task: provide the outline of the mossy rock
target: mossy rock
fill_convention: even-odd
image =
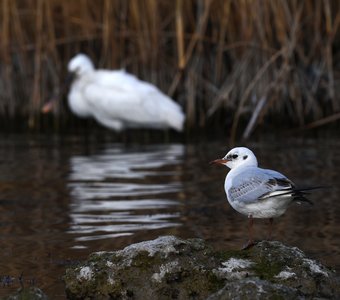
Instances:
[[[215,251],[202,240],[198,239],[183,240],[172,236],[164,236],[154,240],[131,245],[122,250],[111,252],[101,252],[92,254],[87,261],[76,267],[69,268],[64,277],[66,285],[66,292],[69,299],[208,299],[234,299],[236,295],[240,295],[239,299],[263,299],[281,299],[314,298],[312,297],[333,298],[340,295],[339,290],[338,280],[335,274],[320,264],[306,257],[303,252],[296,248],[286,246],[278,242],[262,242],[247,251]]]
[[[11,295],[1,299],[8,300],[47,300],[48,298],[46,294],[40,289],[36,287],[29,287],[25,288],[21,288]]]

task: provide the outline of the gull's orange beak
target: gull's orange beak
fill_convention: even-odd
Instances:
[[[230,160],[226,159],[217,159],[215,160],[210,162],[209,164],[222,164],[222,165],[228,162]]]

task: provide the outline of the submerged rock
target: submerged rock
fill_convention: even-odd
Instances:
[[[2,299],[11,300],[39,300],[37,299],[43,300],[47,300],[48,298],[46,294],[40,289],[36,287],[30,287],[26,288],[21,288],[19,289],[13,294]]]
[[[214,300],[219,299],[295,299],[319,297],[324,298],[336,298],[340,296],[339,282],[334,273],[315,261],[306,257],[302,251],[296,248],[286,246],[279,242],[260,242],[250,250],[244,251],[215,251],[202,240],[198,239],[183,240],[172,236],[164,236],[153,240],[131,245],[122,250],[111,252],[100,252],[92,254],[87,261],[76,267],[68,269],[64,278],[68,298],[73,299],[206,299]]]

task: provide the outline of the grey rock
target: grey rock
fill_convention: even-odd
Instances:
[[[9,300],[47,300],[48,298],[46,294],[40,289],[36,287],[30,287],[26,288],[22,288],[18,289],[15,293],[4,298],[4,299]]]
[[[263,280],[256,278],[250,279],[242,279],[238,281],[233,281],[229,282],[220,290],[216,293],[210,296],[207,300],[224,300],[231,299],[236,300],[240,299],[245,300],[255,300],[288,299],[292,300],[299,299],[304,299],[299,294],[297,290],[288,287],[280,284],[276,284]]]
[[[77,266],[68,269],[64,278],[66,286],[66,292],[69,299],[211,299],[295,299],[316,298],[335,299],[340,296],[339,282],[336,274],[312,259],[307,258],[302,251],[294,247],[286,246],[279,242],[261,242],[247,251],[215,251],[202,240],[198,239],[183,240],[172,236],[164,236],[154,240],[131,245],[122,250],[111,252],[100,252],[92,254],[87,261]]]

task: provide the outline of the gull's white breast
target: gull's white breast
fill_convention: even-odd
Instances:
[[[269,197],[262,199],[254,199],[254,201],[250,202],[241,201],[237,200],[233,200],[229,193],[230,190],[233,185],[232,181],[233,173],[237,173],[231,170],[227,176],[225,182],[225,190],[229,204],[238,212],[247,216],[251,216],[254,218],[273,218],[278,217],[284,214],[289,204],[291,203],[292,199],[291,195],[287,194],[280,196],[278,192],[273,192],[267,196],[278,194],[276,197]]]

